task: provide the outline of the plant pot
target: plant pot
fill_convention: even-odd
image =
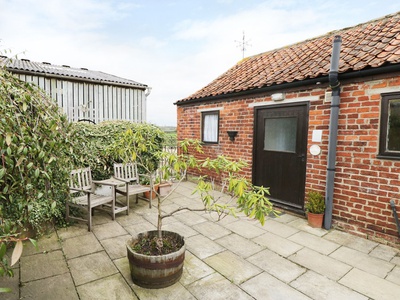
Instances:
[[[317,228],[321,228],[322,226],[324,215],[325,214],[316,214],[308,212],[307,214],[308,220],[308,224],[312,227]]]
[[[172,183],[168,182],[164,182],[159,185],[159,192],[160,196],[164,196],[169,195],[167,194],[171,191],[172,187]]]
[[[158,192],[159,188],[159,184],[153,186],[153,191],[148,191],[144,192],[144,197],[147,199],[152,199],[152,200],[156,198],[156,192]],[[148,187],[150,187],[149,185]]]
[[[163,236],[170,236],[177,237],[182,243],[181,248],[175,252],[163,255],[147,255],[136,253],[131,247],[144,237],[149,237],[151,238],[157,236],[157,230],[144,232],[132,237],[132,239],[128,240],[126,244],[127,248],[127,254],[129,262],[132,280],[135,284],[145,288],[155,289],[167,287],[179,281],[182,275],[185,256],[185,247],[184,238],[176,233],[162,230]]]

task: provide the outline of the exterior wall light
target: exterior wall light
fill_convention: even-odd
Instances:
[[[234,142],[232,141],[234,141],[236,136],[237,136],[238,132],[239,131],[227,131],[230,141]]]
[[[271,99],[274,101],[281,101],[285,99],[285,94],[283,93],[276,93],[271,95]]]

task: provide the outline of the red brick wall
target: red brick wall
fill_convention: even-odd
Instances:
[[[379,141],[380,103],[382,89],[393,87],[400,87],[400,76],[387,79],[343,84],[341,90],[341,101],[340,105],[334,197],[333,218],[334,225],[354,234],[377,240],[383,239],[390,243],[399,243],[397,228],[393,217],[389,201],[394,199],[400,215],[400,160],[377,159]],[[245,175],[251,178],[252,168],[254,109],[249,107],[250,103],[270,101],[270,96],[260,97],[194,105],[178,106],[178,139],[189,138],[201,139],[201,113],[197,110],[211,108],[224,107],[220,112],[220,141],[218,145],[205,145],[205,155],[213,157],[219,154],[224,154],[235,159],[241,158],[249,162],[249,167],[245,171]],[[306,190],[315,189],[325,193],[327,156],[330,114],[330,103],[324,103],[326,88],[319,87],[315,89],[304,90],[300,92],[286,92],[286,102],[301,97],[311,97],[309,116],[308,149],[313,144],[317,144],[323,149],[320,156],[312,156],[308,151],[307,158],[306,181]],[[312,143],[312,133],[314,129],[322,130],[322,143]],[[230,141],[226,130],[237,130],[238,134],[234,142]]]

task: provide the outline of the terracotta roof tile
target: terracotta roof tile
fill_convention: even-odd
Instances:
[[[179,100],[178,103],[208,97],[261,88],[279,84],[316,78],[327,75],[329,71],[333,37],[339,34],[342,38],[342,42],[339,66],[339,72],[342,73],[361,70],[367,68],[375,68],[383,65],[400,63],[400,12],[388,16],[349,28],[331,32],[322,36],[278,49],[273,50],[243,59],[208,85],[185,99]]]

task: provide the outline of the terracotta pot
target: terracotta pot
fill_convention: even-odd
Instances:
[[[158,192],[159,188],[159,184],[153,186],[153,191],[148,191],[144,192],[144,196],[146,199],[150,199],[151,196],[151,199],[155,199],[156,197],[156,192]]]
[[[171,191],[172,187],[172,183],[166,182],[159,184],[159,192],[160,196],[165,196]]]
[[[162,231],[164,236],[170,235],[176,237],[182,241],[182,246],[178,251],[164,255],[145,255],[134,252],[132,246],[144,237],[152,237],[157,236],[157,230],[141,233],[132,237],[132,239],[128,240],[126,245],[132,280],[136,284],[142,287],[147,288],[154,289],[167,287],[179,281],[182,275],[185,256],[185,247],[184,238],[177,233],[166,231]]]
[[[308,212],[307,215],[308,219],[308,223],[311,227],[320,228],[322,227],[323,220],[324,216],[324,214],[316,214]]]

